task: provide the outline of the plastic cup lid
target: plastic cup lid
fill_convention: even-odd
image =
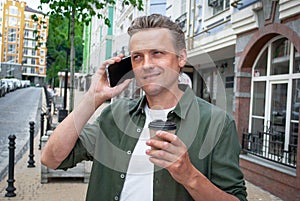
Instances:
[[[151,122],[150,122],[148,126],[149,129],[158,130],[176,130],[176,124],[174,122],[168,121],[159,120],[155,120]]]

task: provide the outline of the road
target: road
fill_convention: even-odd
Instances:
[[[15,156],[16,160],[20,159],[23,153],[28,149],[29,131],[29,122],[34,120],[35,124],[35,135],[39,129],[40,121],[40,114],[42,99],[42,88],[29,87],[27,88],[19,89],[10,93],[6,94],[6,96],[0,98],[0,180],[2,180],[7,173],[8,159],[8,135],[16,135],[16,143]]]

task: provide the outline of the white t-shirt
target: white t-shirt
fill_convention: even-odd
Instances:
[[[145,107],[146,121],[142,132],[139,139],[133,152],[130,160],[124,185],[121,195],[121,201],[135,201],[139,200],[148,201],[153,201],[153,176],[154,166],[149,160],[149,156],[145,153],[147,149],[150,149],[150,147],[146,145],[146,141],[151,137],[149,132],[148,125],[151,121],[159,119],[166,121],[168,113],[175,108],[163,110],[152,110],[146,105]]]

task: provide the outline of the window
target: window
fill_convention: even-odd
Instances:
[[[39,72],[40,74],[44,74],[44,68],[40,67],[42,68],[39,68]]]
[[[35,68],[33,67],[31,67],[31,74],[35,74]]]
[[[252,105],[252,119],[251,133],[258,133],[259,131],[263,131],[264,127],[264,123],[265,99],[265,95],[266,83],[264,82],[256,82],[253,84],[254,92],[252,95],[253,100]]]
[[[8,31],[8,41],[11,42],[16,42],[16,29],[14,28],[9,28]]]
[[[14,44],[9,44],[8,47],[8,53],[16,53],[16,45]]]
[[[224,10],[229,8],[230,4],[230,0],[208,0],[208,6],[210,6],[213,10],[213,15],[214,15]]]
[[[295,145],[297,145],[298,133],[299,120],[300,98],[300,79],[295,79],[294,81],[293,79],[292,90],[292,97],[291,110],[290,117],[291,115],[290,124],[290,144],[294,146]]]
[[[7,58],[7,62],[10,63],[15,63],[15,56],[8,56]]]
[[[19,21],[17,17],[13,17],[11,15],[9,18],[8,25],[11,26],[18,26],[19,25]]]
[[[36,64],[36,60],[35,59],[31,59],[31,64],[34,65]]]
[[[295,47],[294,49],[294,55],[293,68],[293,72],[296,73],[300,73],[300,57],[299,53],[296,49]]]
[[[225,84],[225,88],[233,88],[234,86],[234,76],[227,76],[225,80],[226,81]]]
[[[271,75],[288,74],[289,72],[290,51],[290,43],[287,38],[282,38],[272,43],[272,65],[270,71],[271,69]]]
[[[243,142],[243,149],[252,154],[292,167],[296,167],[299,118],[300,98],[300,85],[299,62],[299,54],[291,42],[286,37],[278,36],[265,45],[259,54],[254,66],[252,73],[251,108],[250,107],[249,132],[247,137],[243,136],[243,139],[248,139],[247,143]]]
[[[24,47],[28,47],[29,43],[29,42],[26,38],[24,41]]]
[[[33,38],[36,38],[37,34],[36,32],[32,32]]]
[[[25,19],[30,20],[31,18],[31,14],[30,13],[26,13],[25,15]]]
[[[264,50],[262,54],[261,54],[257,63],[254,70],[254,77],[262,76],[266,76],[267,70],[267,62],[268,54],[268,50],[266,50],[268,49]]]
[[[28,50],[29,49],[25,48],[23,50],[23,55],[28,55]]]
[[[9,6],[9,14],[12,15],[18,16],[19,15],[18,8],[14,6]]]
[[[43,31],[40,36],[41,36],[41,39],[45,40],[46,39],[46,35]]]
[[[30,41],[29,46],[33,48],[37,47],[36,46],[36,43],[38,42],[34,41]]]
[[[38,24],[37,23],[33,23],[33,29],[37,29],[38,28]]]
[[[25,30],[24,36],[27,37],[29,37],[29,31],[27,30]]]

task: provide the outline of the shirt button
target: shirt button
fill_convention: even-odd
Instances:
[[[129,155],[132,153],[131,150],[128,150],[127,153]]]
[[[122,174],[121,173],[120,178],[124,179],[125,178],[125,174]]]
[[[115,196],[114,199],[115,200],[117,200],[115,201],[119,200],[119,196]]]
[[[140,128],[138,128],[137,131],[139,133],[143,130]]]

